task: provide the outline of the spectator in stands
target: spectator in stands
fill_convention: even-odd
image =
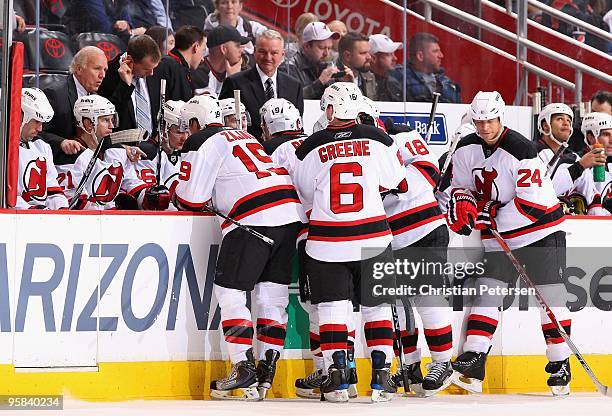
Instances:
[[[292,58],[300,49],[303,42],[302,40],[302,36],[304,28],[310,23],[319,21],[319,18],[315,14],[311,13],[302,13],[296,20],[294,28],[294,34],[296,35],[291,36],[290,41],[286,42],[286,54],[285,59],[288,60]]]
[[[612,114],[612,92],[600,90],[593,94],[591,101],[591,112],[601,112],[609,114]]]
[[[363,95],[371,99],[375,99],[376,95],[376,82],[374,74],[370,71],[371,61],[369,41],[367,37],[359,33],[353,32],[349,32],[339,40],[339,57],[337,63],[337,67],[341,70],[345,70],[349,67],[354,75],[354,81],[362,91]]]
[[[63,20],[64,20],[69,33],[73,35],[84,32],[92,32],[113,33],[118,35],[126,44],[132,34],[144,33],[143,27],[133,31],[134,26],[128,11],[128,0],[82,0],[71,2],[68,6]]]
[[[350,69],[343,74],[335,65],[328,62],[328,58],[332,47],[332,40],[341,38],[339,33],[330,31],[328,27],[322,22],[314,22],[307,25],[303,31],[302,40],[303,40],[302,49],[290,60],[285,63],[283,70],[300,81],[303,87],[303,94],[305,99],[320,99],[326,87],[332,82],[336,80],[349,81],[353,81],[353,74]]]
[[[54,110],[53,120],[46,124],[42,137],[47,141],[57,140],[62,141],[61,145],[64,152],[72,155],[83,148],[77,142],[62,139],[76,137],[76,121],[73,114],[74,104],[79,97],[97,93],[108,69],[107,58],[102,50],[94,46],[86,46],[77,52],[70,65],[70,75],[66,77],[65,81],[44,90],[45,94]]]
[[[124,130],[138,128],[146,130],[152,135],[156,130],[156,122],[159,109],[160,93],[160,86],[159,79],[152,77],[154,70],[160,62],[161,54],[158,46],[150,36],[142,34],[131,38],[124,54],[118,56],[109,63],[109,69],[99,89],[99,93],[113,103],[119,117],[119,125],[115,130]]]
[[[215,12],[209,15],[206,19],[204,27],[206,33],[218,25],[223,24],[236,28],[242,36],[250,38],[253,42],[257,36],[265,31],[267,27],[257,22],[248,19],[240,15],[243,4],[243,0],[214,0]],[[242,49],[248,54],[252,55],[254,51],[252,41],[247,44]]]
[[[405,71],[399,65],[391,75],[401,82],[405,75],[406,89],[406,100],[416,102],[429,102],[433,100],[433,92],[441,93],[440,102],[447,103],[461,103],[460,89],[459,85],[449,79],[444,73],[442,66],[443,54],[440,47],[438,38],[430,33],[420,32],[412,36],[409,42],[409,51],[408,49],[409,61],[408,66]]]
[[[133,24],[136,27],[140,27],[149,28],[156,25],[172,28],[172,24],[165,10],[165,1],[159,0],[130,0],[128,3],[128,11]]]
[[[224,81],[227,76],[241,71],[241,45],[248,43],[249,39],[240,35],[240,33],[233,27],[223,25],[219,25],[209,32],[207,41],[208,49],[208,56],[203,60],[209,72],[208,85],[204,90],[218,98]]]
[[[333,39],[332,44],[332,52],[330,53],[329,60],[333,62],[337,61],[339,55],[338,52],[340,38],[344,36],[349,32],[344,22],[337,20],[332,20],[328,25],[329,29],[334,32],[341,34],[339,39]]]
[[[166,87],[166,99],[187,101],[193,97],[196,88],[193,83],[192,76],[192,72],[197,69],[202,60],[206,44],[203,30],[194,26],[183,26],[176,31],[175,40],[175,48],[162,58],[160,65],[155,70],[155,77],[158,83],[162,78],[167,80]]]
[[[173,0],[169,11],[172,22],[174,28],[179,28],[186,25],[196,26],[200,27],[210,13],[214,11],[213,0]]]
[[[263,104],[271,98],[284,98],[293,103],[302,115],[304,108],[302,86],[298,80],[278,70],[284,56],[284,39],[277,31],[267,30],[256,38],[255,55],[256,63],[255,67],[230,76],[224,81],[219,99],[233,98],[233,91],[238,88],[241,92],[241,100],[250,116],[252,123],[247,131],[259,139],[262,134],[259,111]]]
[[[403,92],[401,84],[398,80],[390,76],[391,72],[395,69],[397,62],[396,51],[404,45],[400,42],[393,42],[387,35],[381,34],[374,34],[369,37],[371,61],[371,71],[374,73],[376,81],[376,96],[373,100],[380,101],[403,101]]]
[[[160,49],[161,54],[164,56],[175,47],[175,36],[172,30],[162,26],[152,26],[144,33],[151,37],[157,44]]]

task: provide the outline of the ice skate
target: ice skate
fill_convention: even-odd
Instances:
[[[320,388],[323,381],[323,374],[321,369],[316,370],[305,378],[300,378],[295,381],[296,395],[299,397],[310,399],[320,399],[321,395]]]
[[[427,374],[424,378],[422,384],[422,396],[427,397],[434,395],[440,391],[445,389],[452,383],[454,371],[450,361],[443,362],[434,362],[429,365]]]
[[[280,354],[277,350],[269,349],[265,353],[265,359],[259,361],[256,371],[257,372],[258,386],[259,399],[263,400],[266,396],[268,390],[271,389],[273,380],[275,375],[277,361],[279,360]]]
[[[246,354],[248,360],[241,361],[233,365],[230,373],[226,378],[212,381],[210,386],[211,390],[211,398],[225,400],[246,400],[248,401],[259,400],[257,375],[252,349],[248,349]],[[232,396],[232,390],[241,390],[242,396]]]
[[[420,366],[420,361],[410,364],[406,364],[403,366],[403,370],[406,374],[409,383],[408,388],[404,386],[403,379],[401,371],[396,372],[392,377],[393,381],[397,387],[403,387],[404,389],[404,394],[408,394],[411,390],[412,391],[417,394],[422,394],[422,384],[423,378]]]
[[[385,353],[378,351],[372,351],[372,374],[371,387],[372,389],[371,402],[386,402],[392,400],[392,399],[397,391],[397,387],[392,379],[390,371],[390,364],[385,363],[386,357]]]
[[[485,376],[485,366],[487,355],[487,353],[467,351],[462,354],[452,363],[452,368],[458,373],[453,376],[452,383],[472,393],[482,393],[482,382]]]
[[[347,367],[346,353],[343,351],[337,351],[332,354],[333,363],[328,370],[328,374],[324,378],[321,388],[321,401],[340,402],[348,402],[349,398],[348,392]]]
[[[357,388],[358,380],[357,374],[356,363],[354,355],[354,348],[350,347],[347,351],[347,377],[349,386],[348,389],[349,398],[354,398],[358,397],[358,392]]]
[[[570,367],[569,358],[562,361],[549,362],[545,367],[545,371],[551,374],[547,381],[547,384],[551,389],[553,396],[565,396],[569,395],[570,391],[571,372]]]

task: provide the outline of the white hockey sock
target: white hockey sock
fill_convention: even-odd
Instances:
[[[324,302],[317,304],[317,310],[319,321],[320,344],[324,362],[323,373],[327,374],[329,368],[333,363],[332,354],[337,351],[346,351],[347,347],[347,340],[348,300],[341,300],[343,301]]]
[[[258,353],[258,359],[265,359],[265,352],[269,349],[273,349],[282,353],[286,335],[287,314],[286,309],[288,302],[288,286],[286,285],[269,282],[262,282],[256,284],[253,292],[254,296],[254,301],[257,306],[257,339],[259,344]]]
[[[390,364],[394,356],[393,345],[393,327],[391,309],[387,306],[382,306],[370,307],[362,306],[361,311],[364,323],[364,331],[369,357],[374,350],[385,352],[386,357],[385,362]]]
[[[252,346],[253,332],[253,325],[251,319],[251,313],[246,305],[246,292],[244,291],[222,287],[215,284],[214,289],[215,295],[218,301],[221,312],[221,323],[226,344],[232,363],[235,363],[246,360],[246,351]]]

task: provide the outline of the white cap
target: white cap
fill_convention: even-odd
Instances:
[[[337,41],[341,36],[338,32],[334,32],[330,30],[326,24],[322,22],[311,22],[304,28],[303,32],[302,39],[304,43],[312,41],[319,41],[326,40],[330,38]]]
[[[381,52],[384,53],[393,53],[404,45],[400,42],[395,42],[390,39],[387,35],[381,34],[374,34],[369,37],[370,53],[373,54]]]

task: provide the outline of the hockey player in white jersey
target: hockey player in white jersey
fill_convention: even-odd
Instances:
[[[215,272],[214,289],[221,311],[221,324],[225,341],[233,367],[228,377],[211,382],[211,396],[225,399],[233,389],[242,389],[244,399],[251,400],[263,399],[273,380],[277,361],[283,349],[286,331],[288,295],[288,286],[291,280],[291,262],[298,230],[305,217],[299,198],[286,170],[275,168],[262,146],[254,137],[245,131],[227,128],[222,125],[221,110],[219,102],[211,97],[198,97],[197,104],[191,100],[183,107],[182,114],[191,124],[201,126],[202,130],[190,136],[184,146],[179,178],[174,197],[176,208],[201,212],[210,203],[219,212],[272,239],[272,246],[247,231],[220,217],[220,224],[223,236]],[[253,291],[253,302],[257,310],[256,335],[260,347],[256,353],[260,363],[256,366],[252,347],[254,323],[247,305],[246,291]]]
[[[109,209],[149,209],[153,208],[166,209],[162,206],[156,206],[160,201],[156,198],[150,198],[147,194],[148,189],[146,184],[138,178],[133,163],[128,158],[126,149],[120,145],[107,144],[108,138],[117,122],[117,117],[114,105],[106,98],[96,95],[79,97],[74,106],[74,114],[77,124],[77,139],[86,149],[73,155],[68,155],[58,148],[54,150],[54,159],[59,175],[59,182],[63,187],[69,200],[78,199],[75,208],[100,210]],[[84,175],[98,145],[100,140],[106,140],[89,176]],[[82,180],[85,185],[79,195],[74,194]]]
[[[163,114],[165,122],[165,132],[162,136],[162,155],[160,178],[160,184],[169,190],[169,194],[172,195],[178,182],[179,168],[182,148],[189,135],[188,122],[181,117],[181,110],[185,103],[179,100],[175,101],[165,101]],[[156,141],[146,140],[137,145],[147,155],[136,163],[136,168],[138,176],[149,186],[156,186],[156,177],[158,166],[158,144]]]
[[[564,147],[572,134],[573,112],[570,107],[562,103],[552,103],[543,108],[538,117],[538,129],[542,136],[538,142],[538,148],[539,156],[546,165],[548,175],[552,180],[557,196],[564,200],[572,201],[587,201],[576,204],[575,213],[579,214],[600,215],[609,215],[608,211],[602,208],[600,192],[596,189],[593,179],[592,166],[605,165],[605,155],[597,150],[592,150],[581,157],[572,151]],[[561,151],[562,146],[565,150]],[[562,152],[557,156],[558,152]]]
[[[474,228],[480,230],[485,252],[484,273],[476,279],[478,284],[492,288],[495,294],[480,290],[468,308],[467,334],[462,353],[452,365],[462,376],[453,381],[460,386],[472,391],[482,391],[481,383],[485,375],[485,361],[498,323],[503,297],[498,291],[517,281],[517,273],[491,233],[492,228],[497,230],[522,263],[568,334],[571,322],[568,309],[565,305],[566,290],[560,273],[565,267],[565,233],[559,228],[564,217],[551,181],[545,174],[545,165],[538,157],[536,144],[504,126],[504,102],[499,92],[480,92],[473,99],[469,110],[477,132],[462,139],[452,157],[453,166],[450,199],[446,217],[451,230],[468,236]],[[569,363],[570,350],[544,311],[541,311],[541,323],[546,345],[546,354],[549,361],[544,370],[551,374],[547,382],[555,394],[568,394],[571,377]]]
[[[227,98],[218,101],[220,102],[223,120],[223,124],[227,127],[233,128],[237,128],[237,123],[235,102],[235,98]],[[250,115],[246,112],[246,108],[242,102],[240,104],[241,120],[241,124],[242,130],[246,131],[248,126],[250,126]]]
[[[601,195],[602,205],[608,212],[612,213],[612,115],[601,112],[594,112],[586,115],[582,121],[581,130],[585,137],[585,140],[592,149],[596,143],[599,143],[603,148],[606,159],[604,180],[595,182],[596,188]]]
[[[372,297],[373,279],[370,268],[375,263],[393,260],[390,245],[392,237],[386,218],[380,193],[381,189],[406,191],[407,187],[399,151],[389,136],[374,127],[356,124],[362,94],[354,83],[334,83],[325,90],[321,103],[329,121],[327,128],[308,137],[295,152],[298,160],[295,169],[294,181],[306,208],[312,206],[306,248],[306,266],[311,302],[316,305],[319,322],[320,345],[323,356],[325,377],[321,387],[322,398],[331,401],[348,401],[347,358],[348,318],[350,302],[355,298],[360,302],[366,339],[373,366],[371,387],[373,401],[389,401],[396,389],[391,379],[390,366],[393,355],[393,327],[390,307],[381,305],[380,300]]]
[[[49,145],[37,135],[42,131],[43,124],[52,119],[54,112],[46,96],[40,89],[30,88],[23,88],[21,98],[21,108],[22,116],[20,137],[18,171],[17,202],[15,208],[20,209],[44,208],[49,209],[60,209],[68,207],[68,202],[57,180],[57,172],[53,163],[52,151]]]
[[[406,179],[409,185],[407,192],[398,194],[390,193],[384,197],[384,204],[393,238],[392,246],[395,259],[401,261],[406,260],[414,262],[425,261],[437,264],[445,264],[449,237],[443,214],[434,195],[433,190],[439,179],[439,172],[436,159],[430,151],[426,142],[415,130],[391,135],[400,150],[404,163]],[[402,298],[398,306],[398,314],[405,357],[403,369],[411,386],[405,386],[406,393],[410,387],[419,394],[430,396],[451,385],[453,370],[450,362],[453,346],[452,342],[451,309],[446,299],[441,296],[425,295],[417,295],[410,298]],[[421,361],[420,349],[417,348],[418,328],[407,330],[407,323],[411,320],[412,304],[423,321],[423,329],[432,357],[432,363],[426,376],[423,379],[420,367]],[[358,119],[361,123],[379,126],[383,123],[377,123],[379,113],[374,102],[364,97],[363,107]],[[419,286],[437,288],[441,288],[444,282],[444,276],[438,275],[427,276],[423,275],[412,281],[411,286],[418,290]],[[396,385],[403,385],[403,375],[399,372],[394,377]]]

